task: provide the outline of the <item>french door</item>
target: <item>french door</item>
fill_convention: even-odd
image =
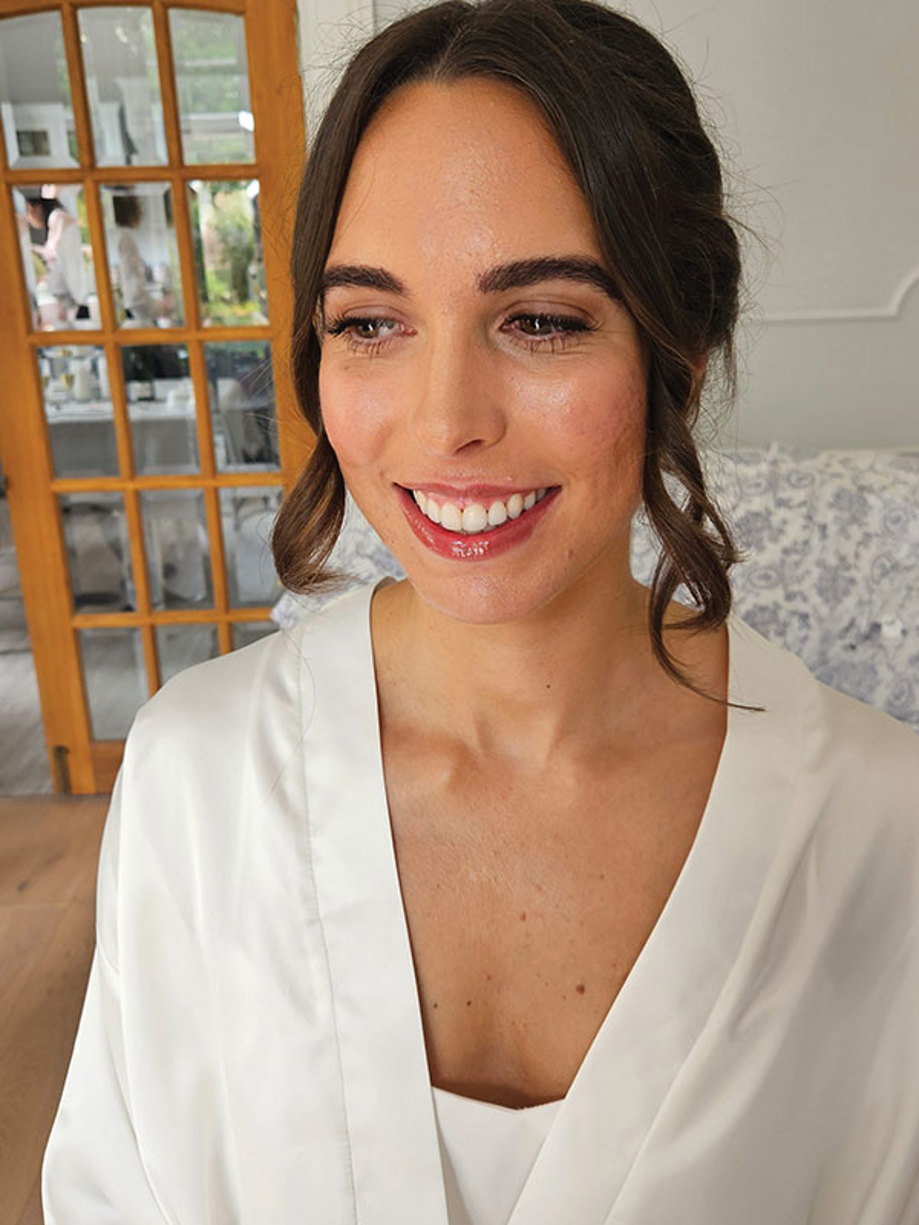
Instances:
[[[0,285],[0,444],[55,790],[86,794],[111,789],[129,722],[140,703],[176,670],[272,632],[269,609],[280,592],[268,548],[269,530],[281,496],[307,457],[311,436],[296,416],[287,362],[290,293],[287,270],[290,230],[304,143],[302,98],[298,73],[295,0],[150,0],[142,4],[100,0],[5,0],[0,19]]]

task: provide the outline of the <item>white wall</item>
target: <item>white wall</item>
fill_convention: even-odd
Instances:
[[[742,334],[746,372],[733,429],[739,439],[760,442],[774,438],[811,445],[886,446],[919,444],[919,377],[914,357],[919,338],[919,159],[915,151],[919,112],[919,9],[913,0],[887,0],[875,6],[849,0],[768,0],[630,0],[629,9],[677,50],[699,87],[709,115],[723,133],[736,168],[735,209],[772,247],[771,267],[754,248],[748,260],[758,305]]]
[[[352,54],[375,30],[373,0],[297,0],[300,47],[301,78],[303,83],[307,133],[308,141],[330,97],[341,71]]]
[[[919,379],[914,353],[919,347],[919,162],[915,137],[919,124],[919,7],[914,0],[885,0],[876,6],[845,0],[629,0],[625,8],[666,40],[687,68],[733,167],[733,209],[766,240],[748,247],[748,266],[756,303],[741,333],[742,383],[735,419],[727,427],[730,438],[752,442],[778,441],[823,446],[915,446],[919,441]],[[369,30],[418,5],[417,0],[299,0],[305,55],[314,66],[347,53]],[[312,71],[315,100],[331,83],[331,74]]]

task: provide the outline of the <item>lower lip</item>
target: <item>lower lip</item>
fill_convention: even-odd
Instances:
[[[396,489],[405,515],[417,538],[437,555],[453,560],[466,561],[482,561],[501,555],[528,539],[539,524],[560,491],[558,487],[549,491],[540,502],[514,520],[508,519],[503,525],[475,534],[465,534],[448,530],[430,520],[420,509],[409,492],[398,485]]]

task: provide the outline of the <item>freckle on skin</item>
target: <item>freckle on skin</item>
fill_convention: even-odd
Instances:
[[[526,921],[527,916],[525,911],[522,911],[519,916],[521,921]]]
[[[576,990],[578,994],[584,994],[586,989],[584,983],[580,983],[576,985]]]
[[[471,1006],[472,1001],[467,999],[466,1004],[467,1007]]]

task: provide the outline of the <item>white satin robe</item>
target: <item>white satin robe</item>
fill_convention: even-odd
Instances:
[[[363,587],[296,628],[178,675],[141,711],[131,732],[104,839],[98,888],[97,949],[76,1046],[44,1166],[45,1225],[447,1225],[444,1186],[417,993],[385,799],[368,618],[370,588]],[[735,701],[764,705],[764,713],[730,710],[725,746],[698,834],[674,890],[570,1088],[510,1219],[516,1225],[918,1225],[919,1212],[919,739],[895,722],[816,683],[800,663],[735,620],[730,625],[730,692]]]

